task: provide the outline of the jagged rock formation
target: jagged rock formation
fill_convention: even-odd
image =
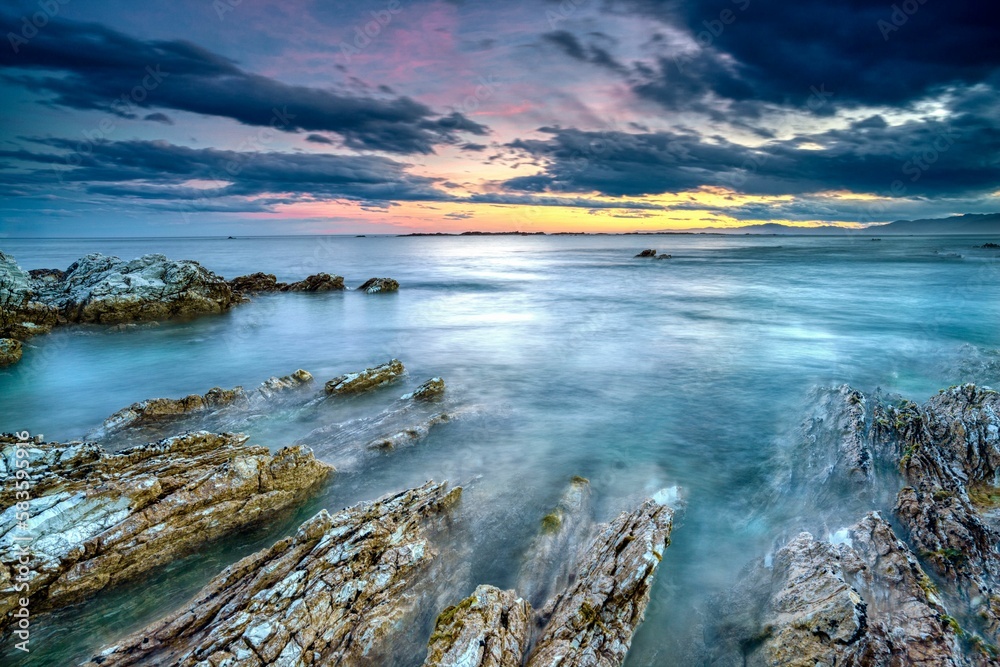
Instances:
[[[0,367],[10,365],[15,363],[21,359],[23,351],[21,342],[17,340],[8,338],[0,338]]]
[[[331,514],[324,510],[303,524],[297,533],[239,561],[219,574],[184,608],[96,655],[87,666],[116,667],[145,664],[254,666],[266,664],[310,665],[378,664],[393,632],[398,632],[417,600],[409,592],[436,555],[430,540],[430,526],[459,499],[461,488],[448,491],[445,484],[430,484]]]
[[[541,529],[527,551],[517,578],[517,590],[537,609],[542,609],[552,595],[568,586],[574,568],[576,556],[575,550],[584,541],[593,525],[590,515],[590,482],[583,477],[574,477],[560,499],[555,509],[541,520]]]
[[[531,641],[530,633],[521,634],[521,614],[530,614],[530,603],[518,597],[516,592],[481,585],[473,596],[441,612],[430,640],[426,666],[459,667],[466,665],[525,665],[529,667],[617,667],[623,664],[637,626],[642,622],[656,570],[669,543],[674,511],[658,500],[648,499],[632,512],[624,512],[609,524],[598,526],[593,538],[566,555],[572,573],[565,584],[533,618],[540,631],[526,660],[518,651]],[[564,518],[581,513],[589,484],[577,477],[562,500]],[[550,541],[529,549],[529,555],[548,560],[554,552]],[[534,582],[534,569],[525,567],[519,581],[531,586]],[[551,525],[543,521],[543,540]],[[543,563],[542,574],[546,574],[550,563]]]
[[[890,526],[876,513],[872,513],[850,528],[836,533],[829,542],[819,540],[804,532],[776,552],[770,564],[760,561],[746,572],[735,590],[717,600],[717,608],[709,611],[714,621],[705,639],[710,654],[709,665],[744,665],[748,667],[824,665],[904,667],[914,665],[954,666],[974,664],[963,653],[955,623],[946,613],[936,589],[907,547],[894,535]]]
[[[34,335],[48,332],[57,323],[58,317],[55,309],[36,300],[32,285],[32,276],[18,266],[13,257],[0,252],[0,337],[21,341],[25,340]]]
[[[657,255],[657,251],[654,249],[645,249],[633,257],[638,258],[655,258]]]
[[[356,289],[369,294],[392,292],[399,290],[399,282],[390,278],[371,278]]]
[[[18,535],[31,534],[32,569],[28,576],[33,613],[64,606],[191,552],[209,540],[251,524],[275,511],[292,505],[333,470],[315,459],[310,450],[300,447],[285,448],[272,455],[265,447],[247,445],[246,436],[196,432],[110,454],[94,443],[45,443],[28,445],[27,481],[31,490],[27,518],[18,506],[15,483],[19,478],[15,440],[6,436],[0,458],[0,509],[0,592],[0,630],[7,622],[17,596],[8,594],[15,580],[19,553]]]
[[[655,573],[669,542],[674,512],[668,507],[649,498],[632,512],[625,512],[608,525],[601,527],[592,541],[581,553],[581,559],[575,569],[575,579],[568,589],[550,600],[540,615],[548,620],[526,663],[528,667],[580,667],[621,665],[626,657],[634,632],[643,619]]]
[[[388,362],[359,372],[341,375],[325,383],[325,390],[327,394],[339,396],[355,394],[365,392],[390,383],[402,376],[405,371],[403,364],[398,359],[393,359]]]
[[[58,281],[37,280],[31,284],[37,300],[56,309],[64,320],[72,322],[112,324],[159,320],[225,311],[241,300],[223,279],[195,262],[187,260],[173,261],[160,254],[151,254],[129,261],[94,253],[82,258],[69,267],[64,278]]]
[[[102,437],[126,429],[142,425],[170,420],[185,415],[210,411],[230,406],[247,406],[256,398],[269,398],[279,392],[307,384],[313,380],[312,374],[300,369],[288,376],[270,378],[260,385],[254,392],[248,393],[240,386],[227,390],[217,387],[211,389],[203,395],[193,394],[180,399],[162,398],[150,399],[136,403],[115,413],[106,419],[99,430],[90,437]]]
[[[1000,393],[973,385],[965,385],[944,390],[922,407],[907,403],[892,409],[890,415],[903,452],[899,465],[909,485],[899,492],[896,511],[920,556],[970,604],[972,612],[985,619],[987,632],[995,643],[1000,633],[1000,528],[997,511],[1000,506]]]
[[[529,637],[531,606],[513,591],[502,591],[492,586],[480,585],[472,595],[454,606],[446,608],[438,617],[428,645],[428,654],[423,667],[520,667]]]

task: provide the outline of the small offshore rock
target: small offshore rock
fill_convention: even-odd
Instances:
[[[11,365],[18,362],[22,356],[22,345],[20,341],[8,338],[0,338],[0,367]]]
[[[654,258],[658,255],[656,249],[645,249],[633,257],[638,258]]]
[[[320,273],[309,276],[305,279],[282,287],[280,291],[293,292],[314,292],[337,291],[345,289],[343,276],[332,276],[326,273]]]
[[[520,667],[529,640],[531,609],[529,604],[512,590],[503,591],[488,585],[480,585],[470,597],[445,610],[438,616],[433,633],[428,643],[428,654],[423,667]]]
[[[334,470],[316,459],[307,447],[286,447],[273,454],[265,447],[247,445],[246,435],[194,432],[110,454],[94,443],[37,443],[27,447],[32,495],[30,503],[33,566],[29,579],[33,613],[58,608],[85,599],[102,589],[136,577],[191,552],[211,540],[253,524],[279,510],[289,508]],[[19,557],[19,511],[14,485],[4,485],[0,492],[0,590],[8,588],[14,580]],[[20,445],[10,437],[0,438],[0,478],[13,477]],[[10,620],[17,596],[0,596],[0,631]]]
[[[356,373],[352,373],[339,376],[325,383],[325,393],[332,395],[345,395],[361,393],[393,382],[403,375],[405,369],[402,363],[395,358],[388,362]]]
[[[442,378],[438,377],[434,377],[423,383],[413,391],[400,397],[401,400],[406,400],[429,401],[439,399],[443,394],[445,390],[445,384]]]
[[[246,294],[276,292],[281,290],[288,286],[284,283],[278,282],[274,274],[268,274],[261,272],[251,274],[237,277],[228,281],[230,288],[236,293]]]
[[[86,667],[123,667],[129,665],[167,664],[185,667],[200,665],[225,665],[229,667],[258,667],[263,664],[300,665],[332,665],[389,664],[384,654],[391,649],[393,633],[403,631],[418,599],[411,592],[436,556],[429,534],[436,523],[459,500],[461,487],[448,491],[446,485],[430,482],[423,486],[331,514],[324,510],[302,524],[297,533],[235,563],[209,582],[185,607],[95,655]]]
[[[368,294],[392,292],[399,290],[399,284],[396,280],[389,278],[371,278],[360,286],[358,288],[359,291],[363,291]]]
[[[990,249],[1000,249],[1000,244],[992,242],[988,242],[981,245],[977,248]]]
[[[663,260],[672,259],[672,255],[668,254],[660,254],[655,257],[655,259],[659,260]]]

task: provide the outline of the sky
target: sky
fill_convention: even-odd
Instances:
[[[986,0],[795,0],[545,0],[492,2],[451,0],[270,1],[256,0],[15,0],[0,7],[0,236],[154,236],[491,231],[614,232],[697,229],[762,223],[862,225],[897,220],[1000,211],[1000,5]]]

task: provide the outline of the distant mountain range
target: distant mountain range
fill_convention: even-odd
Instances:
[[[814,227],[801,227],[772,223],[734,227],[710,227],[688,230],[683,233],[734,234],[773,234],[816,235],[844,234],[855,235],[1000,235],[1000,212],[992,214],[968,214],[934,219],[900,220],[888,223],[872,225],[858,229],[826,225]],[[661,230],[667,234],[673,230]]]

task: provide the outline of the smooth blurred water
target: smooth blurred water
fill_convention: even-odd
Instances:
[[[114,411],[144,398],[202,393],[211,387],[254,386],[267,377],[305,368],[320,381],[397,357],[410,371],[405,383],[315,416],[279,412],[247,429],[256,441],[276,448],[302,437],[319,422],[376,413],[406,390],[436,374],[445,378],[451,400],[475,408],[474,417],[438,427],[426,441],[338,475],[322,495],[289,517],[212,548],[136,585],[107,595],[38,623],[32,664],[56,664],[81,656],[177,606],[229,562],[259,548],[321,507],[336,508],[434,478],[465,484],[473,581],[513,587],[520,556],[571,475],[590,477],[601,520],[663,486],[680,485],[687,503],[660,571],[652,605],[633,647],[629,666],[680,664],[705,598],[727,586],[746,562],[768,551],[779,535],[828,520],[860,518],[847,498],[840,515],[773,497],[777,469],[798,446],[815,390],[847,383],[866,391],[879,388],[922,401],[942,387],[965,381],[997,383],[1000,372],[1000,252],[973,247],[991,239],[965,237],[854,238],[850,237],[570,236],[562,237],[319,237],[129,240],[2,240],[2,248],[26,268],[63,268],[88,251],[131,258],[151,251],[194,260],[227,277],[265,270],[289,281],[322,271],[343,275],[353,288],[372,276],[395,277],[403,286],[397,294],[326,293],[265,295],[222,316],[114,331],[96,327],[67,328],[31,341],[20,364],[0,374],[0,431],[26,429],[59,440],[82,436]],[[674,255],[669,261],[632,258],[646,246]],[[0,658],[24,662],[9,651]]]

